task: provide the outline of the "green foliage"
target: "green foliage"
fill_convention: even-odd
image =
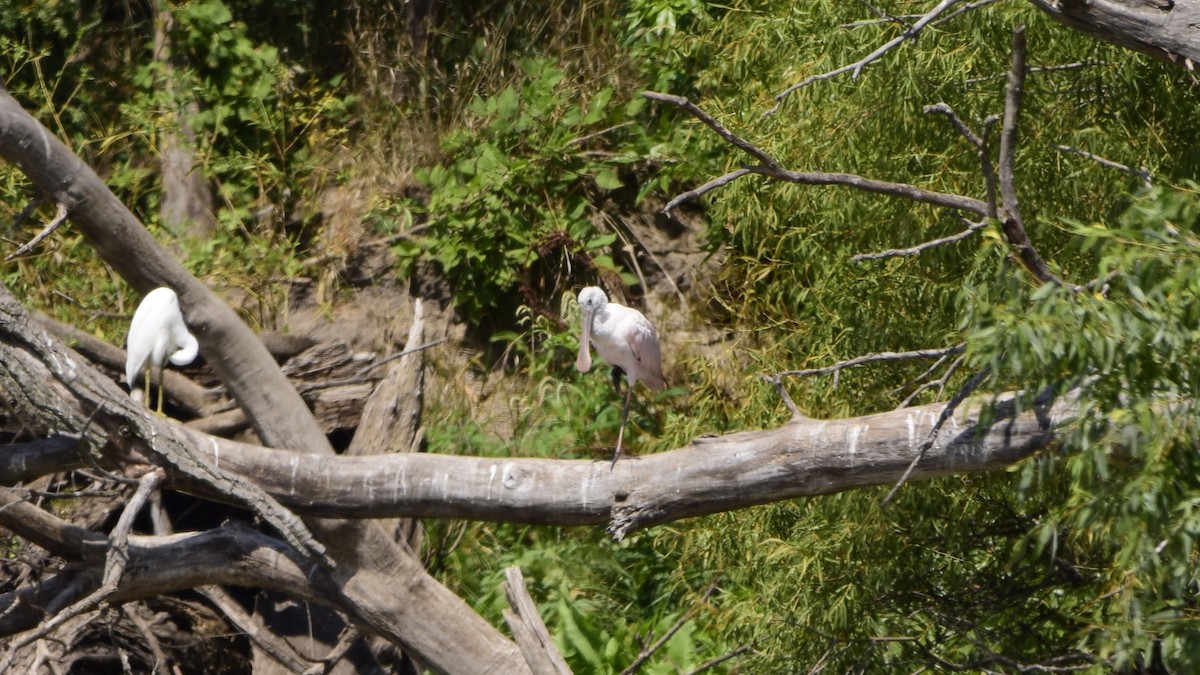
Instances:
[[[1200,358],[1195,350],[1200,333],[1200,237],[1200,202],[1194,184],[1184,191],[1158,189],[1134,199],[1128,211],[1115,223],[1069,223],[1066,228],[1097,261],[1095,277],[1105,282],[1095,293],[1075,293],[1050,287],[1015,292],[1003,303],[981,301],[969,290],[963,303],[968,322],[975,327],[970,344],[976,363],[991,363],[1003,380],[1062,389],[1082,385],[1082,412],[1063,439],[1059,452],[1044,455],[1024,468],[1025,489],[1032,494],[1063,481],[1068,491],[1029,536],[1032,555],[1075,555],[1090,560],[1091,587],[1081,588],[1064,614],[1090,628],[1087,643],[1092,651],[1124,669],[1153,652],[1172,668],[1190,671],[1200,666],[1200,654],[1190,647],[1198,639],[1196,583],[1200,570],[1194,543],[1198,533],[1195,506],[1200,503],[1200,461],[1197,457],[1197,387],[1200,383]]]
[[[310,184],[328,156],[317,148],[335,147],[345,140],[347,119],[354,108],[355,97],[339,91],[340,76],[324,82],[314,80],[299,67],[282,61],[276,48],[253,40],[245,24],[237,21],[222,0],[204,0],[183,5],[173,13],[170,60],[148,60],[131,79],[138,93],[123,109],[128,119],[149,121],[152,128],[178,132],[185,119],[197,141],[197,159],[218,186],[226,207],[217,212],[222,224],[232,232],[247,228],[247,223],[264,222],[255,214],[265,209],[277,215],[264,223],[280,232],[300,199],[311,199]],[[150,214],[158,204],[152,195],[146,202]],[[160,138],[153,136],[144,140],[156,145]],[[152,186],[151,195],[157,194],[157,186]]]
[[[488,97],[478,97],[470,104],[466,127],[443,138],[444,162],[422,171],[419,176],[431,191],[424,209],[430,220],[429,234],[420,244],[405,241],[396,248],[406,269],[425,256],[436,260],[456,291],[455,297],[472,325],[480,322],[521,288],[528,298],[557,297],[568,275],[588,270],[615,275],[620,273],[610,253],[617,236],[596,226],[598,193],[625,189],[620,175],[624,167],[639,160],[646,138],[630,123],[642,107],[640,98],[624,104],[613,101],[614,91],[603,87],[584,100],[575,99],[571,90],[563,87],[564,73],[544,58],[521,61],[522,81]],[[596,152],[589,149],[598,141],[623,144],[620,153]],[[629,274],[624,281],[635,283]]]
[[[707,197],[708,245],[723,261],[700,319],[721,323],[740,338],[729,356],[672,353],[677,390],[637,398],[626,439],[634,455],[675,447],[700,434],[778,424],[787,414],[756,373],[820,365],[865,353],[969,343],[968,362],[945,391],[930,390],[920,401],[941,400],[970,373],[991,365],[990,390],[1060,391],[1082,384],[1081,411],[1053,450],[1008,471],[907,485],[885,509],[880,488],[769,506],[656,528],[617,546],[597,530],[431,522],[431,567],[499,626],[503,567],[520,564],[551,630],[577,672],[616,672],[688,610],[697,611],[645,671],[685,670],[747,642],[762,656],[731,664],[742,672],[878,672],[1055,666],[1103,671],[1167,667],[1183,673],[1198,668],[1196,536],[1200,535],[1196,341],[1200,328],[1196,177],[1200,121],[1185,73],[1059,27],[1027,3],[992,3],[935,26],[852,78],[825,80],[793,93],[774,116],[761,116],[786,86],[855,61],[905,29],[860,4],[821,0],[800,4],[679,0],[445,6],[423,52],[415,48],[395,6],[362,6],[363,25],[328,3],[199,0],[176,7],[172,63],[151,62],[152,24],[136,9],[61,3],[0,3],[0,52],[6,87],[84,157],[157,234],[157,147],[188,108],[200,163],[218,186],[220,231],[183,252],[190,268],[214,282],[271,298],[273,276],[298,276],[317,231],[316,196],[323,186],[396,172],[402,186],[372,182],[369,222],[389,234],[423,220],[419,237],[396,244],[402,274],[435,260],[473,328],[506,351],[505,374],[477,364],[472,373],[500,403],[499,422],[452,386],[428,407],[430,450],[491,456],[608,457],[620,407],[604,371],[574,372],[575,322],[569,289],[599,276],[629,284],[619,231],[605,220],[613,203],[629,207],[652,192],[675,194],[747,161],[721,139],[676,111],[642,104],[642,87],[688,96],[730,127],[796,170],[841,171],[983,197],[975,150],[923,106],[946,101],[975,130],[1002,108],[1012,26],[1028,24],[1030,64],[1016,168],[1022,208],[1033,242],[1064,279],[1101,282],[1080,294],[1033,283],[996,230],[911,257],[855,263],[851,255],[910,245],[963,230],[953,213],[841,188],[778,185],[744,177]],[[131,311],[134,299],[69,230],[2,272],[5,285],[33,303],[119,343],[122,323],[82,318]],[[856,368],[838,377],[788,383],[803,411],[821,418],[894,408],[928,363]],[[1135,178],[1053,148],[1060,143],[1151,171],[1161,188],[1146,193]],[[5,221],[27,201],[24,179],[8,168],[0,174]],[[894,17],[927,11],[931,2],[892,0],[872,5]],[[721,591],[701,607],[696,600],[719,569]]]

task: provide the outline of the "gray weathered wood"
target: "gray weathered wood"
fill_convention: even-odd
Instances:
[[[1074,29],[1109,42],[1144,53],[1192,71],[1200,59],[1200,0],[1029,0],[1032,4],[1061,23]]]
[[[520,568],[513,565],[505,570],[505,586],[506,596],[512,609],[503,611],[504,617],[534,675],[568,675],[572,672],[554,643],[532,599],[529,595]]]
[[[774,429],[699,438],[683,448],[629,459],[610,471],[604,461],[468,457],[431,454],[337,457],[276,451],[187,431],[195,447],[216,465],[249,478],[296,512],[341,517],[435,517],[562,525],[607,524],[615,536],[663,522],[799,497],[827,494],[866,486],[895,484],[946,405],[941,403],[840,420],[799,419]],[[1020,410],[1014,393],[995,398],[978,397],[960,405],[908,479],[912,481],[1008,466],[1051,444],[1057,428],[1076,412],[1072,396]],[[86,461],[70,442],[58,441],[37,446],[14,446],[9,457],[0,456],[0,481],[27,480],[42,471],[83,467]],[[220,497],[202,484],[172,474],[169,484],[207,497]]]

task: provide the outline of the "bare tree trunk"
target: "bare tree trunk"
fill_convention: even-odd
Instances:
[[[172,10],[166,1],[157,0],[154,4],[154,59],[160,68],[158,81],[164,89],[165,98],[175,105],[167,111],[166,124],[160,128],[161,172],[162,189],[160,215],[162,224],[178,238],[196,240],[209,239],[217,229],[213,211],[213,197],[200,169],[196,166],[194,149],[196,138],[190,119],[199,111],[195,100],[176,102],[177,92],[173,75],[175,58],[171,48]]]

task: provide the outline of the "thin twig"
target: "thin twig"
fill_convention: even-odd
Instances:
[[[730,183],[739,178],[752,173],[749,169],[740,168],[705,183],[698,187],[680,194],[673,198],[663,207],[662,212],[668,214],[681,204],[699,197],[715,189]]]
[[[912,25],[910,21],[904,19],[904,18],[892,15],[864,0],[857,0],[864,6],[878,17],[886,22],[895,23],[906,29],[911,29]],[[918,18],[922,15],[911,15],[907,18]]]
[[[35,237],[12,253],[5,257],[5,262],[9,261],[26,254],[33,250],[37,245],[57,229],[65,220],[68,214],[68,206],[64,203],[59,203],[54,217]]]
[[[697,675],[714,667],[739,656],[744,653],[753,649],[755,644],[748,642],[730,651],[725,654],[712,659],[700,665],[695,669],[689,672],[688,675]]]
[[[1074,63],[1046,66],[1028,66],[1026,73],[1053,73],[1080,69],[1088,67],[1099,66],[1109,66],[1108,62],[1100,61],[1083,61]],[[973,78],[965,80],[964,84],[976,84],[996,79],[1008,77],[1006,74],[998,74],[985,77]]]
[[[409,348],[374,363],[360,370],[357,375],[358,378],[363,378],[373,370],[381,366],[408,355],[414,353],[436,346],[448,341],[449,338],[443,337],[415,347]],[[362,380],[350,380],[342,383],[356,383]]]
[[[916,38],[922,30],[947,9],[961,0],[943,0],[939,4],[895,38],[881,46],[861,60],[822,74],[811,76],[789,87],[779,94],[775,96],[776,104],[764,113],[763,117],[769,116],[778,111],[786,98],[796,91],[814,82],[829,79],[848,72],[852,72],[852,78],[857,79],[862,70],[868,65],[882,57],[907,40]]]
[[[872,260],[915,255],[932,248],[964,240],[982,229],[987,225],[987,221],[973,222],[963,219],[967,224],[967,229],[946,237],[932,240],[904,249],[891,249],[872,253],[856,254],[851,257],[851,261],[857,262]]]
[[[893,498],[900,488],[907,480],[919,462],[934,444],[941,429],[961,404],[991,373],[991,366],[988,365],[970,379],[943,408],[941,413],[926,438],[918,449],[917,455],[913,459],[900,478],[882,501],[882,505],[887,505]]]
[[[672,95],[649,91],[643,91],[642,96],[650,100],[670,104],[682,108],[701,121],[725,140],[753,157],[766,166],[776,169],[780,168],[776,160],[767,153],[748,141],[731,132],[719,122],[710,116],[695,104],[685,97]]]
[[[968,3],[933,22],[931,25],[937,26],[946,23],[963,14],[999,1],[1000,0],[978,0],[975,2]]]
[[[305,671],[305,675],[324,675],[332,671],[362,636],[360,632],[352,626],[347,626],[340,632],[338,641],[332,649],[321,659],[322,663],[314,666]]]
[[[632,121],[626,121],[584,136],[578,137],[567,142],[566,145],[570,146],[580,144],[589,140],[630,125],[635,123]]]
[[[218,586],[206,586],[195,589],[202,595],[238,630],[266,655],[294,673],[304,673],[314,665],[313,661],[305,658],[298,653],[283,639],[267,628],[261,620],[244,611],[230,594]]]
[[[987,210],[987,217],[997,219],[997,180],[996,171],[990,157],[987,140],[992,126],[996,121],[995,117],[989,116],[984,122],[983,135],[976,135],[961,119],[949,105],[943,102],[925,107],[923,112],[927,114],[937,113],[945,116],[960,133],[965,138],[975,147],[985,182]]]
[[[789,410],[791,414],[791,419],[795,421],[807,419],[800,411],[784,385],[781,377],[762,374],[760,377],[765,381],[774,385],[785,405]]]
[[[896,408],[901,409],[907,407],[919,394],[928,389],[938,387],[938,396],[941,396],[949,379],[953,376],[965,361],[965,355],[960,354],[946,369],[942,376],[938,380],[924,383],[919,386],[904,399]],[[939,360],[939,364],[944,360]]]
[[[965,344],[960,344],[948,348],[915,350],[904,352],[882,352],[860,356],[828,366],[817,368],[798,370],[784,371],[776,374],[773,378],[794,377],[805,377],[825,374],[836,373],[843,369],[868,363],[905,360],[921,358],[939,358],[949,355],[961,353],[965,350]]]
[[[620,675],[632,675],[659,649],[679,630],[693,617],[698,607],[706,602],[718,588],[718,578],[712,581],[701,598],[696,603],[680,616],[673,626],[669,629],[654,643],[644,648],[638,656],[628,667],[621,671]]]
[[[1149,189],[1153,187],[1152,179],[1153,175],[1149,170],[1143,167],[1139,168],[1133,168],[1080,149],[1063,145],[1053,145],[1052,147],[1057,150],[1078,155],[1091,160],[1103,166],[1127,173],[1138,177],[1142,181],[1144,188]]]

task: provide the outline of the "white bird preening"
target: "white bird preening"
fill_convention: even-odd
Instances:
[[[576,366],[580,372],[589,372],[591,365],[590,342],[603,360],[613,368],[613,382],[619,393],[620,374],[624,373],[628,385],[621,416],[621,425],[610,470],[619,456],[634,385],[639,381],[656,391],[664,390],[665,384],[661,369],[661,353],[656,330],[649,320],[638,310],[614,303],[610,303],[605,293],[598,287],[586,287],[579,292],[578,299],[581,308],[582,330]]]
[[[176,293],[169,288],[159,287],[148,293],[139,305],[132,319],[127,342],[126,381],[130,388],[130,395],[138,402],[143,401],[137,379],[140,373],[145,376],[145,391],[148,399],[151,379],[159,386],[157,412],[161,414],[163,405],[162,370],[166,359],[176,365],[186,365],[192,362],[198,354],[198,342],[185,325]]]

